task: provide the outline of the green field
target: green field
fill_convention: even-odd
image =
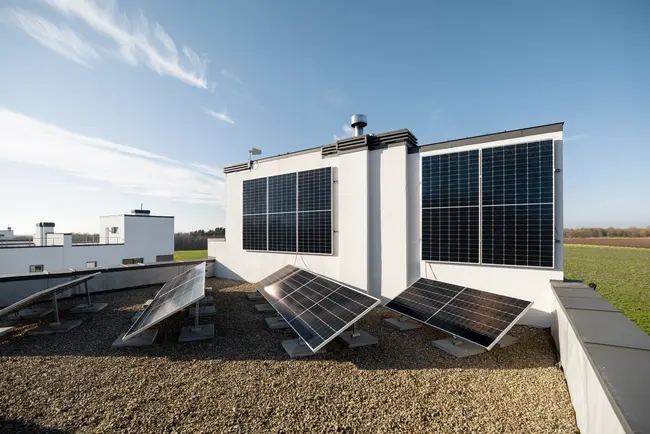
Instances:
[[[611,303],[646,332],[650,334],[650,249],[594,246],[584,245],[565,245],[565,277],[569,279],[577,279],[589,283],[593,282],[597,284],[597,290]],[[175,260],[190,260],[207,258],[207,250],[175,252]]]
[[[190,250],[186,251],[176,251],[174,254],[174,260],[187,260],[204,259],[208,257],[208,253],[207,250]]]
[[[596,283],[598,292],[611,303],[646,332],[650,334],[650,249],[577,245],[565,245],[565,277],[569,279],[578,279],[588,283],[592,282]]]

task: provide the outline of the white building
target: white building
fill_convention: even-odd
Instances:
[[[563,123],[559,123],[418,146],[416,138],[406,129],[376,135],[363,133],[366,119],[362,116],[355,125],[358,135],[324,146],[226,167],[226,240],[208,240],[209,256],[216,257],[215,274],[220,277],[257,281],[288,264],[300,266],[381,297],[384,302],[393,298],[421,276],[529,300],[535,303],[521,322],[532,325],[549,326],[554,303],[549,279],[563,279],[562,158]]]
[[[72,243],[72,233],[54,233],[55,224],[50,222],[37,223],[33,242],[13,243],[0,243],[0,275],[97,267],[168,261],[173,260],[174,246],[174,216],[153,216],[146,210],[135,210],[130,214],[113,215],[100,217],[100,226],[99,237],[76,243]]]
[[[5,230],[0,230],[0,243],[5,241],[9,241],[13,240],[14,236],[14,232],[10,226]]]

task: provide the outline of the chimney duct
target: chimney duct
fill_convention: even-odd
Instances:
[[[354,137],[359,136],[364,134],[363,132],[363,128],[367,126],[367,119],[366,115],[362,114],[356,114],[351,117],[351,125],[354,129]]]

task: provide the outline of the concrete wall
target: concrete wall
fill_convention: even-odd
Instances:
[[[162,284],[170,280],[177,275],[205,261],[197,260],[195,261],[177,261],[153,264],[112,267],[103,267],[90,270],[86,269],[53,273],[43,273],[6,277],[0,277],[0,307],[8,306],[30,295],[43,290],[98,271],[103,273],[88,282],[90,292],[101,292],[118,290],[149,285]],[[63,293],[63,297],[85,294],[85,288],[77,287]],[[214,275],[214,260],[206,260],[206,278]]]
[[[109,216],[100,216],[100,226],[99,235],[103,242],[114,244],[121,244],[125,242],[125,215],[111,215]],[[110,230],[113,226],[118,228],[116,233],[111,233]]]
[[[585,434],[640,433],[650,432],[650,415],[648,411],[650,399],[650,337],[598,294],[582,282],[552,281],[554,305],[551,332],[560,356],[560,361],[567,383],[580,432]]]
[[[168,255],[174,253],[174,218],[149,216],[137,216],[125,215],[125,229],[124,233],[125,253],[129,255],[124,257],[134,258],[143,257],[145,263],[156,262],[156,255]]]
[[[522,320],[524,324],[548,327],[554,304],[548,280],[563,278],[563,257],[561,237],[563,229],[562,212],[563,208],[561,160],[562,146],[562,131],[496,141],[490,141],[452,148],[428,150],[409,154],[406,144],[395,143],[372,150],[357,150],[323,158],[319,150],[255,162],[251,170],[228,173],[226,177],[226,240],[208,240],[208,251],[217,261],[215,272],[219,276],[257,282],[288,263],[303,267],[382,297],[383,301],[393,298],[419,277],[425,277],[530,300],[535,303]],[[420,195],[422,157],[431,155],[543,140],[554,139],[556,148],[556,200],[555,230],[561,241],[556,244],[554,269],[520,267],[434,263],[421,260]],[[243,251],[242,246],[242,180],[318,168],[326,166],[334,166],[333,207],[334,255],[281,254]]]

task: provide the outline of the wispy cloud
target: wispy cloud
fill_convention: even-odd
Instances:
[[[160,75],[169,76],[180,80],[192,86],[208,89],[212,84],[207,82],[207,57],[199,55],[188,46],[183,46],[180,54],[175,43],[159,23],[150,23],[143,13],[139,12],[133,20],[125,12],[121,11],[114,0],[102,2],[104,6],[99,5],[96,0],[45,0],[51,7],[65,16],[78,18],[98,34],[113,41],[116,46],[115,52],[125,61],[132,66],[144,65]]]
[[[82,179],[97,182],[96,187],[105,190],[115,190],[125,193],[163,198],[179,202],[215,205],[223,205],[224,191],[224,180],[217,173],[210,175],[204,170],[198,170],[195,165],[133,147],[74,133],[61,128],[0,107],[0,161],[48,168],[62,171]]]
[[[337,141],[346,138],[352,137],[354,133],[354,129],[351,126],[347,125],[343,125],[342,128],[344,134],[341,136],[339,136],[335,134],[333,136],[335,141]]]
[[[204,108],[204,112],[213,117],[221,121],[231,124],[235,124],[235,121],[227,114],[227,110],[223,109],[225,110],[222,112],[217,112]]]
[[[42,17],[21,9],[8,9],[0,12],[1,20],[13,24],[44,46],[54,51],[70,60],[86,67],[91,67],[93,63],[99,62],[101,58],[95,49],[86,41],[69,27],[64,25],[59,26],[48,20]]]
[[[243,85],[243,81],[236,75],[232,72],[226,69],[227,68],[222,68],[220,72],[223,77],[227,79],[232,80],[242,85]]]
[[[199,163],[193,163],[190,165],[197,169],[206,174],[219,178],[223,178],[223,169],[218,167],[214,167],[212,166]]]
[[[343,104],[348,100],[346,94],[341,91],[334,89],[329,89],[324,92],[324,98],[327,103],[333,106],[339,106]]]
[[[570,142],[582,140],[589,137],[591,135],[588,133],[581,133],[583,134],[579,134],[570,136],[565,136],[563,140],[565,142]]]

